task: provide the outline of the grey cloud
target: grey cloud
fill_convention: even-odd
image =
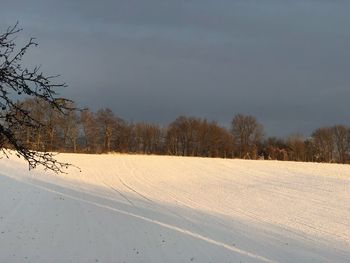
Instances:
[[[341,122],[350,124],[347,101],[350,95],[348,70],[350,66],[350,32],[347,27],[350,21],[347,10],[350,6],[349,1],[305,0],[269,0],[211,1],[207,0],[165,1],[158,0],[132,1],[51,0],[41,1],[4,1],[0,12],[2,24],[8,25],[19,19],[24,29],[24,37],[36,36],[41,45],[29,54],[26,61],[30,64],[39,63],[49,72],[59,72],[71,87],[62,93],[70,96],[82,105],[95,108],[107,106],[126,119],[138,121],[142,120],[166,123],[180,114],[195,115],[228,123],[235,113],[244,112],[256,115],[266,125],[267,133],[275,135],[286,135],[297,130],[307,134],[317,126]]]

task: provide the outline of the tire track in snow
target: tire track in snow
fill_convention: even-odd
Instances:
[[[227,210],[235,212],[235,214],[243,215],[253,221],[262,223],[267,225],[271,225],[271,222],[265,219],[258,214],[250,210],[245,210],[238,208],[234,208],[229,206],[225,208]],[[207,210],[209,208],[206,206],[201,206],[198,202],[187,196],[183,194],[182,197],[184,202],[175,197],[177,195],[172,196],[171,192],[167,191],[160,191],[165,193],[172,199],[180,203],[189,208],[195,207],[200,208]],[[280,223],[276,221],[273,221],[273,224],[278,226],[285,231],[293,234],[303,239],[315,242],[319,242],[318,240],[310,238],[306,233],[300,233],[284,226]],[[135,174],[135,168],[131,165],[126,164],[125,160],[123,160],[123,164],[126,169],[130,171],[130,175],[131,173],[136,181],[139,181],[137,176]],[[149,179],[142,178],[142,182],[154,188],[159,191],[159,188],[153,186]],[[183,216],[179,215],[168,209],[166,210],[186,220]],[[201,167],[195,166],[193,167],[200,171],[205,171]],[[181,159],[183,166],[187,165],[186,161]],[[139,194],[143,197],[140,193],[135,190],[130,189],[132,188],[126,187],[129,189]],[[207,232],[198,227],[198,229],[204,233]],[[122,184],[123,182],[120,177],[117,175]],[[195,223],[191,220],[186,219],[193,224]],[[251,177],[259,178],[255,175]],[[154,201],[150,200],[152,203],[156,203]],[[146,199],[149,200],[149,198]]]
[[[118,173],[116,173],[116,175],[121,184],[128,189],[133,192],[137,195],[146,200],[152,203],[152,204],[155,202],[144,195],[137,191],[122,180]],[[134,168],[131,168],[131,174],[134,175]],[[125,164],[125,160],[123,160],[123,164],[127,169],[127,165]]]
[[[135,206],[133,202],[121,192],[112,186],[107,184],[108,183],[103,182],[103,183],[106,187],[111,189],[116,192],[130,204],[133,206]]]
[[[143,185],[147,185],[152,191],[152,192],[156,191],[159,193],[165,193],[168,197],[176,202],[181,204],[185,207],[190,208],[188,209],[192,209],[194,208],[184,202],[176,198],[176,195],[172,195],[172,192],[168,191],[160,190],[160,188],[155,186],[151,181],[146,179],[148,177],[146,176],[142,176],[144,177],[137,176],[136,169],[132,166],[134,165],[127,164],[125,160],[123,160],[123,164],[126,169],[130,171],[136,182],[140,183]],[[162,209],[167,211],[171,214],[181,219],[185,222],[189,223],[192,227],[196,227],[198,230],[207,235],[209,235],[206,230],[205,230],[201,227],[194,221],[189,218],[189,217],[185,216],[173,211],[173,210],[163,206],[161,206],[154,201],[150,200],[152,205],[154,205],[161,208]],[[117,175],[120,181],[122,179]],[[145,200],[149,200],[149,197],[148,199]],[[190,199],[187,200],[191,201]],[[195,204],[197,203],[192,202]]]
[[[256,182],[271,188],[259,188],[260,193],[263,191],[279,197],[291,200],[296,200],[299,202],[305,201],[305,197],[300,197],[303,195],[299,195],[300,189],[296,186],[305,186],[305,182],[293,181],[293,186],[286,183],[283,183],[283,179],[278,181],[268,173],[264,171],[257,170],[256,168],[252,169],[249,173],[249,179]],[[291,233],[296,234],[304,239],[309,240],[315,242],[321,242],[317,239],[312,239],[308,237],[308,232],[304,232],[303,234],[299,234],[291,229],[284,226],[278,221],[265,220],[262,216],[258,214],[251,210],[244,210],[231,207],[226,207],[225,210],[235,211],[250,218],[261,222],[266,224],[270,224],[272,223]],[[307,228],[309,228],[312,232],[320,234],[325,234],[330,237],[335,238],[339,238],[347,243],[349,243],[345,235],[338,234],[325,230],[321,227],[305,223],[290,217],[289,222],[302,225]],[[333,211],[337,211],[339,208],[328,207],[324,205],[325,200],[316,198],[312,196],[308,196],[308,200],[313,203],[325,210]],[[329,193],[328,189],[320,188],[317,184],[317,187],[311,186],[305,188],[309,190],[314,188],[319,191]],[[287,178],[295,178],[291,172],[287,171],[283,176]],[[293,192],[293,195],[277,190],[278,188],[287,189]],[[248,196],[252,194],[249,192],[243,192],[239,194],[242,196]],[[229,172],[233,169],[224,164],[223,168]],[[194,166],[199,172],[204,171],[200,166]],[[347,209],[342,207],[340,208]]]
[[[128,216],[145,221],[146,222],[154,224],[174,231],[187,236],[194,238],[225,249],[238,254],[249,257],[253,259],[260,260],[261,262],[274,263],[278,262],[270,259],[236,247],[227,244],[191,231],[186,229],[182,228],[169,224],[153,219],[148,218],[140,215],[115,208],[107,205],[99,204],[99,203],[87,200],[64,193],[42,186],[31,183],[30,182],[20,181],[20,182],[45,191],[63,196],[70,199],[87,204],[119,213]]]

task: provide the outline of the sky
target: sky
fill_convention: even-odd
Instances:
[[[266,134],[272,136],[288,136],[298,132],[307,136],[316,128],[340,123],[350,125],[350,15],[350,1],[346,0],[136,0],[31,0],[0,0],[0,31],[18,21],[23,29],[17,41],[21,43],[34,36],[40,45],[28,52],[24,62],[29,66],[41,65],[44,72],[61,75],[61,80],[69,85],[61,94],[76,101],[79,106],[95,110],[107,106],[117,115],[129,121],[143,121],[167,124],[180,115],[194,116],[214,120],[227,127],[236,113],[252,114],[264,125]]]

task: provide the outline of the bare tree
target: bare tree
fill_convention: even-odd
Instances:
[[[190,138],[189,126],[189,122],[188,118],[184,116],[180,116],[174,121],[169,125],[167,132],[167,140],[166,138],[168,148],[168,152],[173,155],[180,155],[184,156],[188,155],[188,150]]]
[[[238,150],[238,154],[240,158],[248,158],[250,159],[255,157],[257,151],[258,145],[261,141],[263,134],[263,126],[257,122],[256,118],[250,115],[236,114],[231,123],[232,125],[232,132],[236,146]]]
[[[332,128],[333,130],[333,134],[334,142],[336,150],[338,162],[342,163],[346,163],[350,148],[350,129],[342,125],[337,125]]]
[[[96,122],[99,133],[100,145],[103,145],[102,150],[104,152],[110,152],[111,150],[113,134],[115,131],[115,118],[113,112],[108,108],[104,108],[106,109],[101,109],[97,111],[96,116]]]
[[[269,137],[264,141],[263,145],[260,150],[260,155],[264,156],[264,158],[271,160],[288,160],[288,153],[287,149],[288,147],[285,141],[282,139],[274,137]]]
[[[85,152],[92,153],[96,153],[97,143],[98,130],[97,130],[95,114],[88,109],[84,109],[80,114],[80,123],[82,128],[83,136],[83,147]]]
[[[58,172],[62,172],[62,168],[67,166],[67,163],[62,163],[56,160],[53,153],[35,151],[29,148],[24,139],[17,136],[15,131],[22,130],[26,130],[28,127],[39,130],[43,128],[45,124],[33,116],[30,111],[24,108],[21,103],[16,102],[25,98],[36,98],[47,103],[59,112],[64,114],[64,110],[68,110],[67,103],[69,100],[59,97],[57,93],[58,89],[67,86],[64,84],[55,82],[56,76],[46,75],[40,71],[40,67],[35,67],[31,69],[24,66],[22,62],[23,57],[30,48],[37,45],[34,39],[30,39],[23,47],[17,48],[15,41],[17,35],[21,30],[16,23],[14,26],[7,28],[4,32],[0,33],[0,139],[2,152],[7,156],[14,151],[18,157],[23,157],[28,163],[31,169],[43,164],[44,168]]]
[[[303,136],[300,134],[293,134],[295,135],[291,135],[287,140],[288,150],[289,156],[289,160],[298,161],[305,161],[307,157],[307,151]]]
[[[197,155],[199,139],[199,135],[200,119],[195,118],[191,117],[181,116],[174,121],[169,125],[167,133],[166,139],[168,150],[170,154],[186,156],[193,156]]]
[[[320,128],[314,131],[312,135],[312,143],[314,148],[315,160],[315,161],[324,162],[329,162],[333,161],[334,145],[334,141],[332,128],[328,127],[323,127],[325,128]]]
[[[137,147],[136,151],[139,152],[146,154],[159,154],[161,151],[162,146],[163,142],[163,135],[162,130],[158,125],[147,123],[137,123],[134,127],[135,140],[136,146]]]
[[[128,152],[129,150],[130,131],[131,132],[129,125],[122,118],[115,116],[114,119],[114,132],[112,140],[113,141],[112,148],[113,151],[122,152]]]
[[[73,152],[77,152],[77,148],[78,128],[79,130],[78,123],[78,116],[76,111],[67,110],[62,116],[62,114],[58,114],[58,118],[56,120],[56,133],[56,142],[60,145],[59,149],[63,149],[64,151]],[[75,108],[74,104],[70,103],[69,103],[68,107],[70,107]]]
[[[232,158],[233,146],[232,135],[224,128],[220,127],[216,122],[208,122],[207,120],[197,119],[196,125],[192,127],[196,130],[193,132],[194,136],[193,142],[194,148],[194,156],[215,157],[221,157],[225,158],[231,156]]]

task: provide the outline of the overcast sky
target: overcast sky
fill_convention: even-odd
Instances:
[[[236,113],[253,114],[264,125],[267,135],[286,136],[299,131],[307,135],[316,127],[341,123],[350,125],[350,1],[346,0],[131,0],[44,0],[40,1],[16,0],[0,0],[0,31],[18,20],[24,31],[18,41],[35,36],[40,46],[31,50],[26,59],[28,65],[41,64],[43,70],[49,73],[60,74],[69,87],[61,93],[73,99],[81,106],[87,106],[94,110],[103,107],[110,107],[118,116],[131,121],[150,121],[165,125],[180,115],[196,116],[218,121],[223,124],[228,124]]]

